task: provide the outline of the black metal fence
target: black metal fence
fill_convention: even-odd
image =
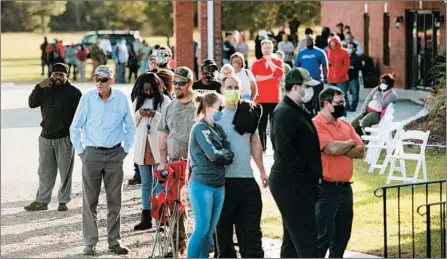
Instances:
[[[427,258],[431,258],[432,256],[432,216],[436,217],[437,215],[432,214],[433,208],[439,206],[440,234],[439,232],[440,238],[440,254],[442,258],[446,258],[446,224],[445,220],[446,220],[445,216],[446,208],[446,200],[441,202],[426,203],[420,206],[417,209],[418,214],[425,215],[426,227],[426,243],[427,241],[426,256]],[[425,208],[425,212],[422,211],[423,208]]]
[[[383,251],[384,258],[393,257],[410,257],[414,258],[419,255],[421,255],[421,251],[416,251],[417,245],[419,248],[424,241],[421,237],[415,242],[416,229],[415,228],[415,221],[421,222],[419,217],[415,218],[416,212],[422,213],[422,207],[426,207],[426,226],[425,231],[427,231],[426,238],[426,244],[425,248],[427,257],[431,257],[432,242],[432,238],[433,227],[440,225],[441,244],[437,244],[442,251],[440,255],[445,255],[445,202],[446,179],[422,182],[383,186],[375,189],[374,194],[377,197],[382,197],[383,229],[383,236],[384,240]],[[397,220],[397,246],[390,255],[389,247],[390,227],[394,227],[393,223],[389,224],[392,218]],[[411,205],[411,224],[408,222],[402,222],[401,218],[403,207],[407,208],[409,202]],[[439,219],[436,220],[437,225],[431,224],[434,220],[432,210],[433,206],[440,206]],[[415,197],[415,190],[416,188],[422,188],[425,190],[417,193],[423,193],[424,202],[421,202],[421,197]],[[411,243],[403,248],[402,239],[410,239]],[[402,235],[403,231],[410,234]],[[395,204],[388,204],[390,203],[395,201]],[[407,229],[409,226],[411,230]],[[435,203],[433,200],[437,200]]]

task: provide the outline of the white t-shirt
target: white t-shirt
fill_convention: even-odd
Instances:
[[[250,70],[246,69],[242,69],[240,72],[236,73],[236,75],[239,79],[241,82],[241,88],[242,92],[241,97],[244,98],[245,96],[249,96],[248,99],[250,99],[252,93],[251,88],[250,81],[254,81],[256,83],[253,73]]]

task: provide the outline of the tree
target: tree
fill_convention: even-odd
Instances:
[[[153,35],[161,35],[167,37],[167,46],[170,46],[170,38],[173,34],[173,8],[172,1],[149,1],[146,10],[147,19],[152,28]]]
[[[48,33],[49,29],[48,25],[52,16],[57,16],[65,12],[66,8],[66,1],[57,1],[53,2],[45,2],[45,5],[41,2],[25,2],[21,2],[28,12],[30,19],[31,26],[36,30],[40,30],[42,34]]]

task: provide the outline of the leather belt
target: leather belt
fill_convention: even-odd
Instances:
[[[336,186],[347,185],[345,186],[350,185],[354,182],[332,182],[324,180],[323,179],[323,183],[328,184],[334,185]]]
[[[96,149],[97,150],[101,150],[103,151],[115,149],[121,146],[121,143],[118,144],[114,146],[109,148],[105,147],[92,146],[88,146],[88,148]]]

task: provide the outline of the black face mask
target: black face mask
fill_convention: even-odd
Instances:
[[[331,113],[332,116],[336,119],[337,119],[343,116],[345,108],[344,105],[340,104],[342,105],[336,105],[332,106],[334,107],[334,112]]]
[[[146,94],[146,96],[148,99],[152,99],[154,96],[154,94],[152,93],[150,94]]]
[[[307,45],[307,49],[313,49],[314,45],[315,44],[309,44],[311,45]]]

